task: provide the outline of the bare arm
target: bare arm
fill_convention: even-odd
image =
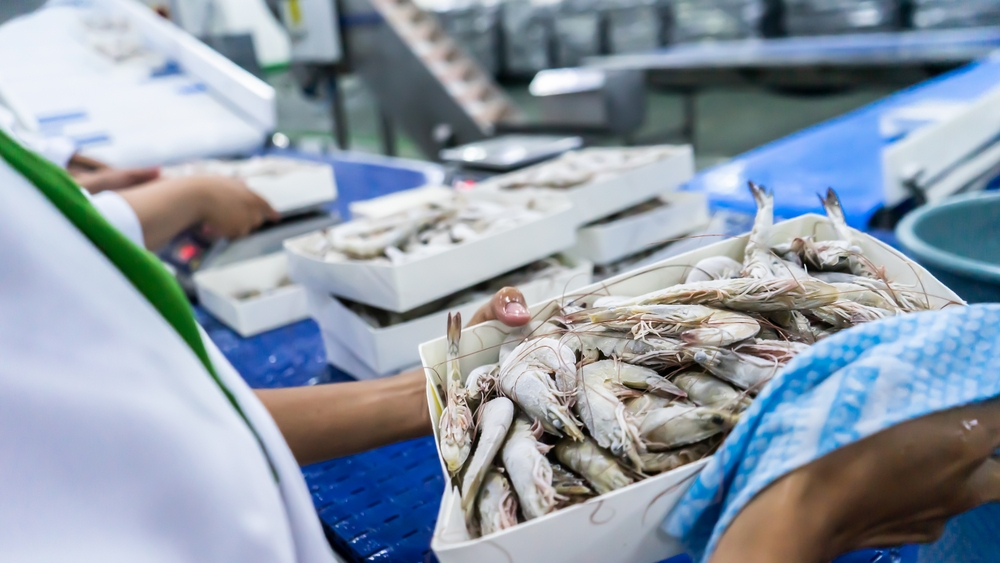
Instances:
[[[241,180],[222,177],[192,177],[159,180],[119,192],[135,212],[141,225],[147,248],[154,249],[158,248],[186,229],[202,223],[216,235],[228,238],[244,236],[268,219],[276,220],[279,216],[262,198],[249,190]]]
[[[384,379],[315,386],[256,391],[257,395],[271,414],[299,463],[303,465],[352,454],[396,442],[430,434],[431,426],[425,396],[425,377],[420,369]]]
[[[379,380],[268,390],[256,390],[257,395],[272,416],[299,463],[303,465],[363,451],[431,433],[432,427],[426,400],[425,377],[422,369]],[[514,288],[504,288],[495,294],[492,300],[475,314],[470,325],[498,319],[511,327],[523,325],[530,320],[523,296]]]

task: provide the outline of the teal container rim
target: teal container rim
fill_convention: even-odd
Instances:
[[[928,244],[915,233],[916,226],[925,218],[948,209],[968,207],[984,201],[1000,202],[1000,193],[995,192],[962,195],[950,198],[938,203],[925,205],[907,214],[896,227],[895,232],[897,239],[904,247],[915,255],[918,261],[927,266],[939,269],[963,276],[1000,285],[1000,265],[963,257]]]

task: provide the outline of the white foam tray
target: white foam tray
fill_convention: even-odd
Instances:
[[[246,184],[249,189],[262,197],[279,213],[288,214],[334,200],[337,196],[334,171],[331,165],[318,162],[280,157],[268,156],[263,158],[272,161],[279,161],[286,169],[278,173],[268,173],[248,174],[244,173],[244,161],[227,162],[225,167],[229,175],[240,177]],[[200,172],[196,169],[198,162],[188,164],[164,168],[163,172],[164,176],[183,176]]]
[[[371,219],[378,219],[393,215],[414,207],[431,204],[444,203],[451,199],[455,192],[451,188],[435,185],[427,185],[370,199],[350,203],[349,208],[352,219],[366,218]]]
[[[489,302],[490,296],[453,307],[447,308],[407,322],[380,328],[373,327],[331,294],[308,289],[307,296],[310,313],[324,333],[325,343],[334,340],[366,368],[357,374],[341,365],[334,364],[360,379],[393,374],[405,369],[419,366],[420,360],[418,349],[420,344],[445,332],[448,312],[459,312],[466,321],[482,306]],[[593,265],[587,260],[559,257],[569,269],[550,276],[540,277],[517,286],[529,303],[548,299],[590,284],[592,280]],[[328,351],[328,358],[340,356],[339,350]]]
[[[539,218],[511,229],[454,246],[442,252],[397,265],[381,262],[348,260],[329,262],[300,249],[303,243],[311,234],[286,240],[284,244],[293,280],[317,291],[326,292],[375,307],[396,312],[405,312],[571,247],[576,242],[571,206],[565,197],[552,196],[540,199],[543,213]]]
[[[195,273],[193,277],[199,302],[222,322],[244,337],[250,336],[308,318],[308,312],[305,288],[294,284],[279,288],[278,284],[287,274],[287,260],[283,254],[277,253]],[[243,300],[233,297],[238,293],[251,290],[265,291],[274,289],[273,293]]]
[[[649,247],[689,234],[706,225],[709,221],[707,197],[702,193],[674,191],[659,196],[667,205],[640,214],[627,217],[609,223],[582,227],[577,231],[577,245],[568,253],[589,260],[598,265],[606,265],[642,251]]]
[[[668,191],[674,190],[692,178],[695,172],[694,154],[691,145],[665,145],[657,148],[670,149],[672,154],[658,161],[638,168],[596,179],[569,189],[547,189],[542,191],[564,194],[572,201],[575,225],[579,227],[598,219],[628,208]],[[475,189],[503,193],[488,179],[477,185]],[[550,160],[513,173],[520,174],[532,169],[547,166]]]
[[[653,563],[681,553],[682,549],[678,542],[661,531],[659,526],[708,460],[702,460],[530,521],[484,538],[467,540],[458,491],[446,486],[431,545],[441,563],[549,563],[589,561],[613,561],[621,563]],[[741,260],[747,239],[745,235],[716,243],[604,281],[577,291],[577,296],[609,295],[635,296],[682,282],[687,272],[687,268],[666,266],[692,265],[705,257],[722,255]],[[922,286],[930,297],[933,306],[962,300],[917,264],[883,243],[869,236],[860,234],[862,251],[877,265],[885,266],[888,274],[898,282]],[[498,361],[499,345],[512,331],[496,321],[464,330],[460,344],[461,368],[464,376],[477,366]],[[427,379],[427,395],[436,441],[439,433],[438,422],[442,409],[435,386],[440,383],[446,358],[446,343],[444,337],[421,345],[420,352]],[[826,218],[810,214],[775,225],[773,241],[782,241],[794,236],[817,234],[821,240],[834,237]],[[536,318],[544,318],[543,309],[553,307],[551,300],[529,307]],[[447,483],[451,483],[443,460],[441,466]]]

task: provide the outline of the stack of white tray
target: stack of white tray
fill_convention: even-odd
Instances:
[[[284,241],[291,279],[307,288],[309,312],[321,326],[329,362],[360,379],[393,374],[418,364],[417,343],[445,333],[447,312],[458,311],[467,319],[501,286],[495,280],[539,260],[566,251],[559,273],[515,283],[531,302],[582,286],[591,280],[593,259],[608,262],[661,240],[688,234],[708,221],[704,197],[674,191],[694,174],[693,155],[690,146],[660,146],[656,147],[584,149],[572,155],[484,181],[462,197],[527,206],[540,215],[509,229],[453,245],[442,251],[395,262],[386,259],[358,260],[322,251],[325,234],[313,233]],[[352,205],[354,219],[375,221],[417,207],[440,204],[449,197],[448,191],[435,185]],[[577,175],[578,183],[557,188],[546,183],[526,184],[519,179],[550,177],[549,170],[565,169],[568,162],[586,167],[596,162],[630,162],[628,166]],[[590,225],[596,221],[661,196],[656,209]],[[372,316],[391,317],[394,322],[376,323]],[[467,293],[473,288],[480,288],[474,299]]]
[[[673,191],[666,193],[625,211],[581,227],[577,233],[577,243],[569,254],[590,260],[596,265],[605,266],[657,246],[690,234],[705,226],[710,221],[707,198],[703,193]]]
[[[559,265],[528,274],[504,275],[479,285],[471,291],[404,315],[395,315],[387,311],[375,311],[363,305],[348,302],[325,292],[307,289],[308,310],[320,327],[327,354],[328,362],[358,379],[372,379],[394,374],[420,365],[418,346],[427,339],[444,333],[449,312],[458,312],[467,322],[479,308],[488,304],[493,292],[507,285],[513,285],[519,289],[529,303],[554,297],[590,284],[592,280],[592,265],[589,261],[557,255],[543,262],[554,263]],[[396,317],[390,322],[376,320],[375,314],[382,319]]]

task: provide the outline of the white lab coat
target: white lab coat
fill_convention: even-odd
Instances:
[[[45,137],[26,127],[9,108],[0,103],[0,128],[23,145],[64,169],[76,151],[76,146],[72,140],[64,137]],[[145,246],[141,225],[135,212],[119,194],[112,191],[104,191],[92,196],[84,190],[85,194],[105,219],[139,246]]]
[[[203,336],[215,367],[256,428],[280,477],[277,484],[257,441],[189,347],[127,279],[28,182],[0,159],[0,558],[5,562],[184,563],[325,563],[339,560],[328,547],[297,464],[267,411],[213,344]]]

